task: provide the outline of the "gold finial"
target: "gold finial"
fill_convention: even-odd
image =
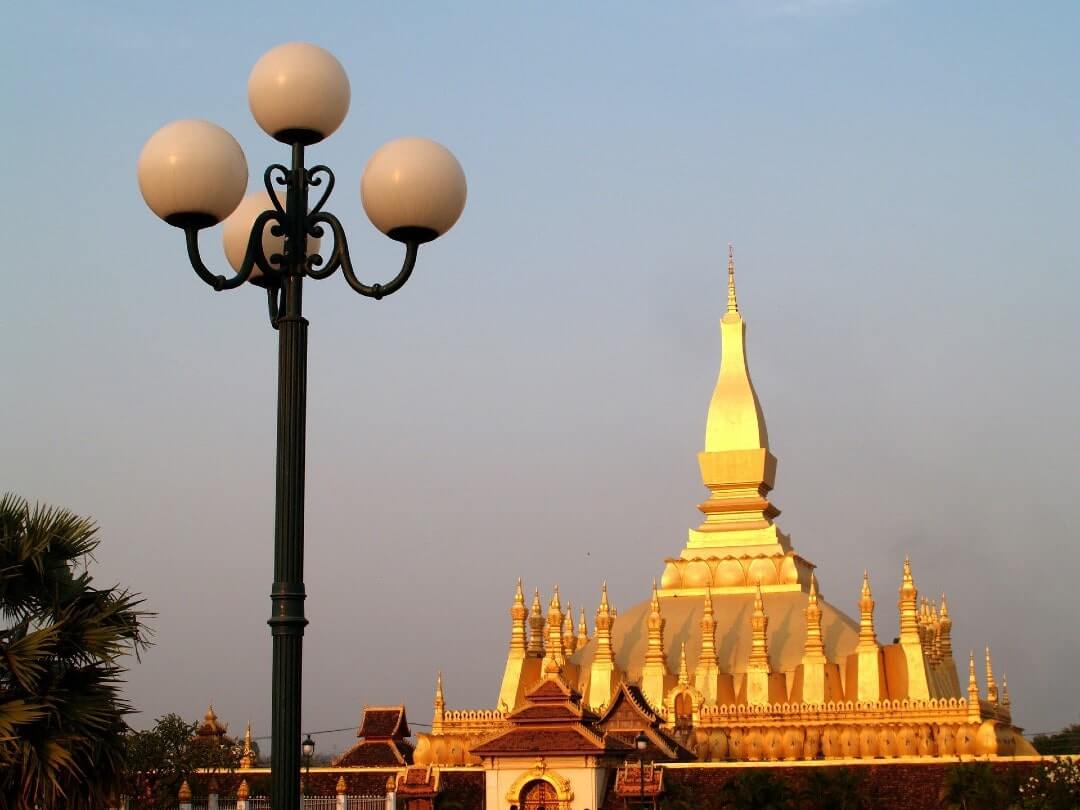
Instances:
[[[728,243],[728,263],[727,267],[728,273],[728,297],[727,312],[738,312],[738,307],[736,298],[735,281],[735,273],[734,252],[733,243]]]
[[[517,582],[514,601],[516,605],[524,605],[523,581],[521,577],[517,577]]]
[[[681,645],[680,666],[678,677],[678,682],[680,686],[685,686],[689,684],[689,679],[686,656],[686,644],[684,640]]]
[[[561,613],[561,607],[559,591],[559,587],[556,583],[554,587],[552,597],[549,606],[549,611],[554,610],[559,610]]]
[[[1011,702],[1008,689],[1007,678],[1003,673],[1002,680],[1002,686],[1001,705],[1007,708],[1011,706]]]
[[[943,621],[949,618],[948,607],[945,593],[942,593],[941,599],[940,614],[940,619]]]
[[[818,591],[815,572],[811,572],[809,595],[809,599],[816,605],[818,601]]]
[[[598,610],[599,611],[607,612],[609,610],[608,591],[606,580],[602,584],[600,606]]]
[[[969,693],[973,690],[977,693],[978,688],[977,684],[975,662],[973,649],[969,653],[969,676],[968,687]]]
[[[657,583],[655,579],[653,579],[652,588],[651,609],[653,613],[659,613],[660,609],[660,606],[657,588]]]
[[[395,777],[392,773],[388,778],[386,785],[386,789],[387,793],[395,792],[396,788],[396,781]],[[340,780],[343,781],[343,776]]]
[[[537,587],[534,591],[534,597],[531,608],[532,615],[542,615],[542,606],[540,598],[539,590]]]
[[[583,648],[588,641],[588,633],[584,608],[580,608],[580,617],[578,625],[578,635],[577,644],[578,648]]]
[[[993,674],[991,658],[991,648],[987,646],[985,652],[986,675],[987,687],[987,698],[989,702],[997,704],[998,700],[998,690]]]
[[[811,572],[810,588],[807,605],[804,611],[807,629],[804,647],[804,663],[825,663],[825,656],[821,631],[821,620],[822,612],[820,608],[815,574]]]
[[[236,798],[240,800],[247,800],[250,794],[250,788],[245,778],[241,782],[237,788],[236,794]]]
[[[648,631],[647,640],[646,663],[664,664],[666,670],[666,661],[663,651],[663,633],[666,622],[661,614],[661,609],[655,580],[654,579],[651,603],[651,610],[646,622]]]
[[[184,780],[178,791],[178,800],[182,803],[189,803],[192,799],[192,791],[186,779]]]
[[[444,695],[443,676],[441,670],[437,672],[437,676],[435,696],[435,705],[437,706],[444,705],[445,700]]]
[[[977,684],[974,652],[972,649],[969,653],[969,666],[967,696],[968,710],[968,721],[977,722],[981,717],[980,700],[978,684]]]
[[[347,791],[347,786],[343,775],[341,775],[336,783],[335,790],[338,795],[345,794]]]

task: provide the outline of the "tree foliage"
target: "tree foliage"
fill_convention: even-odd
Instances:
[[[231,772],[239,766],[242,747],[236,740],[227,736],[197,737],[198,722],[187,722],[179,714],[171,713],[158,718],[152,730],[132,731],[126,737],[127,773],[123,792],[132,799],[134,807],[155,807],[175,804],[178,791],[183,781],[199,770]]]
[[[1068,754],[1080,754],[1080,724],[1071,724],[1057,733],[1036,735],[1032,740],[1033,747],[1042,755],[1057,756]]]
[[[118,663],[125,654],[138,653],[148,644],[147,613],[139,609],[142,599],[124,588],[97,588],[86,566],[99,544],[96,524],[67,510],[30,504],[12,493],[0,496],[0,809],[23,807],[80,809],[103,806],[118,786],[123,771],[125,717],[131,710],[121,693],[123,667]]]

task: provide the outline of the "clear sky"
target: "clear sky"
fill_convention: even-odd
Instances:
[[[134,162],[145,139],[172,118],[203,117],[227,127],[245,147],[255,190],[263,166],[288,155],[260,131],[246,109],[246,75],[261,54],[282,41],[308,39],[335,53],[351,76],[353,103],[345,125],[310,156],[335,167],[339,183],[329,205],[347,224],[355,260],[369,281],[389,277],[401,252],[364,220],[356,189],[364,162],[383,141],[413,133],[436,138],[457,153],[469,179],[469,204],[454,231],[422,251],[418,270],[404,292],[378,303],[355,296],[340,277],[310,285],[304,300],[310,322],[305,730],[355,726],[363,705],[406,702],[413,721],[428,724],[436,669],[443,669],[451,708],[494,708],[506,650],[515,577],[549,595],[553,583],[592,617],[603,578],[622,608],[644,599],[665,558],[680,552],[704,493],[695,464],[718,363],[726,242],[734,241],[751,365],[780,467],[774,501],[798,551],[818,565],[824,595],[854,613],[863,567],[869,567],[882,639],[896,635],[895,597],[906,552],[923,593],[948,592],[958,652],[992,643],[998,676],[1007,672],[1017,723],[1037,732],[1077,721],[1078,504],[1078,190],[1080,186],[1080,4],[1051,3],[770,0],[718,3],[263,3],[20,3],[7,9],[2,62],[5,164],[0,487],[96,517],[103,531],[97,574],[145,593],[159,642],[129,674],[137,726],[171,710],[195,718],[212,700],[224,721],[268,735],[276,345],[260,289],[214,294],[187,266],[181,234],[152,217],[137,192]],[[348,733],[319,738],[322,752],[347,745]],[[209,234],[207,255],[221,265],[217,234]]]

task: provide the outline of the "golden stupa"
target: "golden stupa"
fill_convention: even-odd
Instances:
[[[564,614],[557,586],[544,613],[538,591],[529,608],[519,579],[512,607],[509,653],[495,710],[447,710],[440,675],[431,733],[418,735],[417,765],[492,765],[471,750],[505,731],[545,679],[556,677],[597,717],[623,693],[648,703],[643,712],[656,717],[666,739],[678,742],[679,752],[699,761],[757,761],[1035,754],[1013,723],[1007,686],[998,689],[986,649],[986,695],[980,695],[972,653],[964,681],[959,678],[951,641],[952,620],[944,594],[939,603],[919,598],[909,560],[904,560],[899,580],[899,638],[882,644],[874,627],[876,602],[868,573],[845,597],[860,609],[856,620],[828,602],[819,589],[812,563],[794,551],[790,539],[774,522],[780,511],[769,501],[778,463],[770,451],[763,411],[751,381],[745,349],[745,325],[736,300],[734,258],[729,247],[727,307],[721,321],[722,357],[718,379],[709,407],[699,471],[710,496],[698,506],[704,517],[677,558],[668,559],[649,600],[618,613],[602,586],[591,637],[582,610],[576,629],[572,608]]]

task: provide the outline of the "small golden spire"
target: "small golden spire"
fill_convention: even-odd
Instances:
[[[991,658],[991,648],[987,646],[985,652],[986,677],[987,687],[987,701],[995,705],[998,701],[998,689],[993,674]]]
[[[948,607],[945,593],[943,592],[941,596],[940,616],[941,620],[945,620],[949,618]]]
[[[613,617],[608,600],[607,585],[606,580],[602,586],[600,604],[596,612],[595,627],[596,650],[594,660],[601,663],[610,663],[614,660],[614,656],[610,632],[613,624]],[[605,694],[605,701],[609,696]]]
[[[178,800],[182,803],[189,803],[192,799],[192,792],[187,780],[184,780],[178,791]]]
[[[542,611],[539,589],[535,589],[528,622],[530,631],[527,648],[527,656],[542,658],[544,654],[544,631],[545,621]]]
[[[445,706],[444,690],[443,683],[443,678],[441,670],[437,672],[437,678],[434,702],[436,709]]]
[[[445,703],[442,673],[440,669],[437,673],[432,725],[432,733],[441,735],[445,720]]]
[[[715,647],[715,631],[716,625],[712,601],[711,588],[707,586],[703,607],[703,613],[700,624],[701,634],[701,646],[699,658],[699,667],[718,666],[717,653]]]
[[[236,798],[240,800],[247,800],[250,794],[250,788],[245,778],[241,782],[237,788],[236,794]]]
[[[728,273],[728,295],[727,312],[738,312],[738,307],[736,297],[734,252],[733,243],[728,243],[728,263],[727,267]]]
[[[650,614],[647,619],[648,638],[645,663],[666,664],[663,649],[663,633],[665,622],[661,614],[661,609],[655,579],[653,585]]]
[[[770,672],[768,657],[767,638],[768,618],[764,611],[762,589],[759,581],[754,598],[753,611],[751,619],[752,627],[752,643],[748,666],[749,670]]]
[[[976,671],[974,655],[974,651],[972,649],[969,654],[969,673],[967,693],[968,707],[968,718],[972,721],[976,721],[980,720],[979,689],[976,677]]]
[[[242,755],[240,759],[240,768],[247,769],[254,767],[255,763],[255,757],[252,743],[253,741],[250,721],[248,722],[246,728],[244,736]]]
[[[339,795],[345,794],[347,791],[347,786],[343,775],[340,775],[335,787],[335,792]]]
[[[1006,708],[1011,707],[1011,702],[1008,689],[1007,678],[1003,673],[1002,680],[1002,686],[1001,705]]]
[[[804,648],[804,661],[810,663],[825,663],[825,656],[821,628],[822,611],[820,607],[816,579],[816,574],[811,573],[810,589],[805,613],[807,630]]]
[[[549,607],[547,619],[548,634],[547,645],[547,657],[553,661],[556,668],[561,669],[566,662],[563,634],[563,618],[558,585],[555,585]],[[544,670],[548,671],[546,665]]]
[[[573,611],[573,607],[572,602],[568,601],[567,608],[563,621],[563,643],[568,655],[572,654],[576,651],[578,644],[577,636],[574,634]]]
[[[510,612],[512,623],[510,650],[519,654],[524,654],[527,650],[527,627],[528,611],[525,604],[522,579],[518,577],[513,603]]]
[[[680,662],[680,667],[678,677],[678,684],[681,686],[687,686],[689,683],[689,677],[686,656],[686,645],[684,640],[681,645]]]
[[[588,641],[588,636],[586,620],[584,608],[580,608],[580,617],[578,625],[578,629],[577,646],[579,649],[584,647]]]
[[[864,575],[859,602],[860,616],[859,646],[864,648],[877,646],[876,633],[874,626],[873,615],[875,604],[871,592],[868,575],[868,570],[864,570]]]

